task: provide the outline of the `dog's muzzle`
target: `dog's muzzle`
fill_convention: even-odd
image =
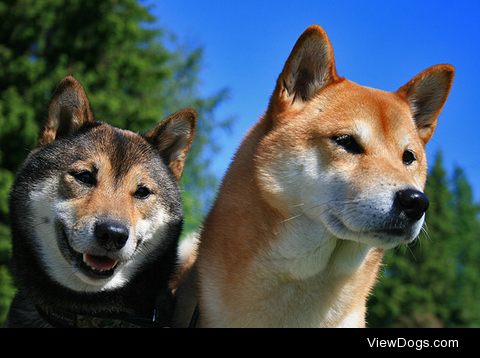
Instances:
[[[97,279],[103,279],[113,276],[115,270],[118,266],[126,257],[125,249],[130,237],[130,231],[128,226],[123,222],[104,218],[103,220],[99,220],[93,225],[91,238],[89,243],[83,239],[84,243],[80,245],[70,241],[67,236],[66,230],[62,229],[62,234],[70,255],[75,262],[77,267],[85,274],[91,278]]]

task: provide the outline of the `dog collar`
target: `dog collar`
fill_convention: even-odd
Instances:
[[[43,319],[56,328],[168,328],[170,327],[157,319],[156,318],[156,309],[153,313],[152,319],[137,317],[113,317],[90,316],[78,314],[58,309],[43,309],[36,305],[36,309]]]

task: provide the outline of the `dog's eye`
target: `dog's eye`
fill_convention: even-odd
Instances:
[[[363,154],[364,150],[358,143],[355,139],[354,136],[345,134],[346,135],[341,135],[332,137],[332,140],[338,145],[342,147],[348,152],[352,154]]]
[[[145,199],[149,197],[152,193],[147,187],[141,187],[137,189],[137,190],[134,194],[135,197],[139,199]]]
[[[412,150],[405,150],[402,157],[403,162],[405,165],[409,165],[413,163],[416,159],[416,157]]]
[[[71,174],[77,181],[83,184],[91,185],[95,185],[96,184],[96,180],[95,176],[92,172],[85,170],[83,171],[72,173]]]

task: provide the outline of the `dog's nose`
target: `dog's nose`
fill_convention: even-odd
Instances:
[[[95,233],[98,244],[104,248],[111,251],[119,250],[124,247],[128,239],[129,235],[129,228],[121,223],[115,222],[101,222],[96,225],[95,229]]]
[[[407,216],[409,218],[416,221],[420,219],[427,210],[429,206],[429,200],[427,196],[422,192],[414,189],[405,189],[397,192],[395,199],[396,204]]]

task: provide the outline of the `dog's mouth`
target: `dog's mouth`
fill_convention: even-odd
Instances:
[[[106,256],[97,256],[89,254],[77,252],[70,247],[70,250],[73,256],[76,265],[83,273],[92,278],[107,278],[113,276],[115,270],[119,264],[119,260],[115,260],[110,258]]]
[[[111,276],[113,273],[116,267],[120,260],[115,260],[105,256],[96,256],[84,253],[82,256],[82,263],[81,267],[84,271],[86,270],[97,275],[104,276]]]
[[[113,259],[107,256],[97,256],[92,254],[86,253],[77,252],[69,243],[65,232],[62,232],[64,242],[68,248],[70,255],[78,269],[79,269],[86,275],[91,278],[96,279],[104,279],[113,276],[114,273],[120,262],[119,260]]]

